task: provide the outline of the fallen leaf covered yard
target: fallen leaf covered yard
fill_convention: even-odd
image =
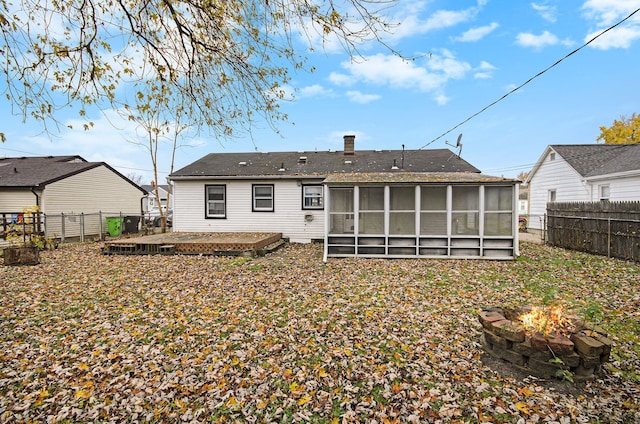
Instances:
[[[524,242],[518,261],[332,258],[323,264],[321,245],[292,243],[266,257],[250,258],[187,255],[129,256],[103,255],[94,243],[41,252],[41,264],[34,267],[0,267],[0,422],[310,422],[315,423],[454,422],[477,423],[635,423],[640,419],[639,297],[640,271],[638,264]],[[517,375],[490,362],[480,345],[481,325],[476,317],[481,305],[535,304],[551,288],[578,313],[605,327],[614,346],[599,378],[570,385]]]

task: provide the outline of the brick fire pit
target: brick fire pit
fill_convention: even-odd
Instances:
[[[529,334],[523,327],[519,317],[530,309],[510,310],[499,308],[493,308],[480,311],[479,318],[482,328],[481,342],[485,350],[494,357],[502,359],[514,367],[531,375],[542,378],[563,378],[569,371],[573,379],[586,380],[594,378],[601,370],[603,364],[609,360],[612,342],[602,329],[587,325],[576,317],[568,317],[573,323],[572,330],[568,336],[559,335],[546,337],[539,333]]]

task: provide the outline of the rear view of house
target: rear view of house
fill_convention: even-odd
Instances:
[[[447,149],[423,150],[354,150],[355,136],[344,136],[344,151],[330,151],[210,154],[175,172],[170,176],[174,189],[173,231],[200,232],[278,232],[295,242],[323,241],[325,246],[325,256],[498,258],[513,258],[518,255],[517,232],[517,180],[481,175],[479,170]]]

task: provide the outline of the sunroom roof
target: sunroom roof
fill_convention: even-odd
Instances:
[[[421,183],[504,183],[514,184],[519,181],[516,179],[492,176],[477,173],[465,172],[427,172],[423,173],[409,172],[385,172],[365,173],[360,172],[356,173],[340,173],[330,174],[323,182],[330,185],[371,184],[379,184],[383,183],[394,184]]]

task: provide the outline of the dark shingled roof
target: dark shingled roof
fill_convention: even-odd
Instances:
[[[583,177],[590,177],[630,171],[640,170],[640,144],[607,145],[597,144],[590,144],[586,145],[550,145],[559,155]]]
[[[272,176],[277,177],[321,177],[337,173],[357,173],[390,172],[395,164],[399,171],[410,172],[464,172],[479,173],[479,170],[447,149],[436,149],[432,150],[381,150],[357,151],[352,155],[346,155],[341,151],[280,152],[258,153],[215,153],[209,154],[170,175],[174,179],[186,179],[202,177],[239,178]]]
[[[155,192],[155,186],[153,185],[141,185],[140,187],[149,193]],[[158,185],[159,188],[163,190],[168,191],[168,185]]]
[[[104,162],[88,162],[80,156],[75,155],[65,156],[27,157],[14,157],[0,158],[0,188],[44,188],[46,185],[97,167],[104,166],[106,167],[142,191],[143,189],[119,173]]]

